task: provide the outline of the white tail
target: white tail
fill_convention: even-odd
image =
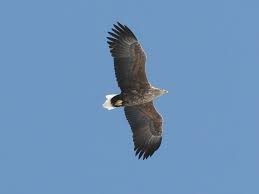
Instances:
[[[111,95],[106,95],[106,100],[103,105],[103,107],[109,110],[115,109],[117,107],[113,107],[111,103],[111,99],[118,94],[109,94]]]

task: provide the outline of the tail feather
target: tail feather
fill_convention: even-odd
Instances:
[[[113,106],[111,102],[111,99],[118,94],[109,94],[111,95],[106,95],[106,101],[104,102],[103,107],[109,110],[110,110],[117,108]]]

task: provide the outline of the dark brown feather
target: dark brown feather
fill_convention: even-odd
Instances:
[[[118,84],[122,91],[125,91],[133,89],[145,88],[150,86],[147,79],[145,71],[145,66],[146,56],[140,44],[134,34],[127,26],[117,23],[112,30],[114,32],[108,32],[111,37],[107,37],[108,41],[107,42],[109,45],[110,51],[114,59],[115,72]]]
[[[140,159],[143,155],[143,159],[147,159],[148,157],[152,156],[154,152],[158,149],[161,143],[162,139],[162,118],[159,113],[158,113],[154,107],[152,101],[147,103],[135,106],[129,106],[124,108],[124,111],[127,119],[131,127],[133,134],[133,139],[135,147],[134,149],[136,152],[136,156],[137,154]]]

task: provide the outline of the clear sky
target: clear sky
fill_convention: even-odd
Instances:
[[[173,194],[259,194],[259,188],[259,53],[259,1],[222,0],[212,1],[201,0],[167,1],[121,1],[117,0],[73,1],[30,1],[0,1],[0,194],[7,194],[134,194]],[[113,63],[106,42],[107,33],[116,21],[126,24],[134,31],[148,55],[147,70],[150,82],[154,85],[169,90],[169,94],[161,97],[154,103],[164,119],[164,138],[160,148],[148,161],[137,160],[134,155],[131,132],[122,109],[110,111],[104,110],[101,106],[107,94],[120,92],[114,78]]]

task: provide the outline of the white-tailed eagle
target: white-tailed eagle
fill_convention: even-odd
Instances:
[[[144,51],[133,32],[125,25],[118,23],[112,28],[112,32],[108,32],[110,36],[107,42],[109,46],[111,54],[114,59],[114,64],[116,79],[121,90],[121,94],[113,94],[105,96],[107,99],[103,105],[103,107],[109,110],[118,107],[124,107],[125,114],[133,133],[134,149],[139,158],[147,159],[149,157],[159,148],[162,140],[162,126],[163,120],[160,114],[156,110],[153,104],[154,99],[166,93],[166,90],[153,87],[148,81],[145,71],[145,66],[146,56]]]

